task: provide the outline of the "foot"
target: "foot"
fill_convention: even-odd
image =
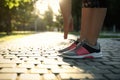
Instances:
[[[75,48],[79,42],[77,38],[76,42],[75,40],[74,43],[73,43],[69,46],[63,49],[58,51],[58,52],[62,54],[64,52],[71,50]]]
[[[99,47],[97,49],[90,46],[88,44],[84,42],[81,43],[76,46],[77,47],[72,50],[68,51],[67,51],[62,54],[63,57],[72,58],[97,58],[102,57],[102,52],[100,52],[100,45],[98,44],[95,46]]]

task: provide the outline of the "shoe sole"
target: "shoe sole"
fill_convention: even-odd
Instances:
[[[82,58],[100,58],[104,55],[101,54],[103,53],[101,52],[97,53],[91,53],[86,55],[74,56],[70,56],[62,54],[64,55],[61,56],[68,58],[75,58],[73,59]]]

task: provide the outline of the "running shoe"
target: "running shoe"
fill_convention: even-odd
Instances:
[[[93,47],[89,46],[86,42],[82,42],[76,46],[77,47],[73,49],[68,51],[64,52],[63,53],[61,56],[69,58],[98,58],[102,57],[102,52],[100,50],[100,46],[97,42],[96,47]]]

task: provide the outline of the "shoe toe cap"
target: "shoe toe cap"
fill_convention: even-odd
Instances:
[[[63,55],[70,56],[75,56],[77,54],[73,51],[67,51],[69,52],[64,52]]]

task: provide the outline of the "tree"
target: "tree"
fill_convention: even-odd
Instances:
[[[120,0],[108,0],[108,8],[106,17],[105,22],[106,27],[104,27],[111,30],[113,28],[114,24],[119,32],[120,28],[119,25],[120,27],[120,21],[119,23],[120,19],[120,15],[119,17],[120,11]]]
[[[57,15],[55,15],[56,17],[56,21],[54,21],[54,28],[55,26],[58,30],[59,31],[63,30],[63,18],[61,14]]]
[[[47,29],[51,30],[53,25],[53,12],[51,8],[49,7],[48,6],[48,11],[46,11],[44,15],[44,19],[43,19],[45,22]]]
[[[12,30],[12,23],[11,23],[13,18],[14,16],[14,18],[19,16],[15,14],[17,13],[16,10],[17,12],[20,8],[20,6],[25,6],[27,4],[30,4],[34,3],[36,1],[32,0],[0,0],[0,4],[1,2],[0,7],[1,12],[0,15],[0,25],[1,23],[0,27],[4,27],[1,29],[5,29],[0,31],[4,31],[8,34],[10,34]],[[27,6],[27,7],[23,8],[24,9],[28,8],[28,7],[28,5]],[[19,17],[21,15],[20,13]]]
[[[81,6],[82,2],[81,4],[82,0],[72,0],[72,13],[74,21],[74,29],[75,31],[79,31],[80,29],[80,24],[81,10]]]
[[[0,27],[4,27],[2,28],[5,29],[0,31],[6,31],[6,32],[8,35],[10,31],[11,33],[11,21],[10,23],[11,19],[11,13],[12,9],[11,12],[8,6],[6,6],[6,1],[2,0],[0,2],[1,3],[0,6],[1,13],[0,14],[0,20],[1,26]],[[9,25],[9,29],[8,27]]]
[[[31,23],[35,21],[34,20],[38,17],[36,15],[32,14],[33,9],[34,9],[32,5],[35,4],[33,2],[30,2],[22,4],[20,6],[16,8],[16,11],[14,15],[12,15],[12,20],[13,20],[12,24],[16,26],[22,27],[22,30],[26,30],[25,29],[28,25],[29,27]]]

